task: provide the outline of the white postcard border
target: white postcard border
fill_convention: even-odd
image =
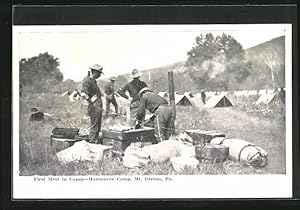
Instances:
[[[79,31],[100,30],[101,26],[13,26],[13,83],[13,134],[12,143],[13,149],[12,158],[13,162],[12,175],[12,199],[73,199],[140,198],[292,198],[292,24],[231,24],[213,25],[197,25],[203,30],[216,30],[220,31],[233,30],[249,30],[262,29],[271,30],[278,27],[285,29],[286,33],[285,38],[285,52],[286,58],[285,62],[286,94],[286,174],[278,175],[273,174],[253,175],[192,175],[186,176],[182,175],[172,176],[65,176],[54,176],[60,180],[48,180],[53,176],[19,176],[19,95],[18,36],[21,32],[46,31],[56,30],[72,32]],[[160,30],[167,28],[166,30],[180,30],[180,26],[188,28],[196,25],[170,25],[166,26],[150,25],[146,26],[126,26],[121,26],[121,30],[131,30],[150,27]],[[83,177],[88,179],[106,178],[114,178],[114,181],[69,180]],[[115,26],[105,26],[107,30],[113,30]],[[131,181],[120,180],[123,178],[131,178]],[[45,179],[45,181],[37,181],[37,178]],[[162,181],[158,180],[160,177]]]

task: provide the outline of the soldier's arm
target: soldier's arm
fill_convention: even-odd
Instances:
[[[146,112],[146,102],[145,98],[141,98],[137,113],[137,118],[138,124],[141,124]]]
[[[125,92],[128,91],[128,86],[126,83],[126,85],[118,90],[117,93],[121,96],[127,99],[129,99],[129,98],[126,94]]]
[[[144,82],[142,81],[143,85],[143,89],[145,87],[148,87],[148,85]]]
[[[89,92],[90,84],[86,81],[85,81],[82,86],[81,93],[81,97],[85,99],[86,100],[90,99],[89,98],[88,94]]]

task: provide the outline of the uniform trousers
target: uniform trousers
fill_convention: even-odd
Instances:
[[[89,139],[90,143],[97,143],[98,141],[98,139],[99,133],[101,129],[102,111],[102,101],[97,100],[95,103],[91,104],[89,104],[88,109],[88,114],[90,118],[90,122]]]
[[[154,114],[156,116],[154,120],[155,130],[155,135],[158,141],[168,140],[170,136],[175,135],[175,113],[173,107],[174,106],[164,105],[160,105]]]

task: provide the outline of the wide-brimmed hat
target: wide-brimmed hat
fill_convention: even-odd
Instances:
[[[94,70],[99,72],[103,74],[105,73],[102,72],[103,68],[101,65],[97,64],[93,65],[92,67],[88,67],[92,70]]]
[[[110,79],[109,77],[109,80],[114,81],[116,81],[116,78],[115,77],[111,77]]]
[[[136,69],[133,69],[132,72],[133,73],[129,76],[132,78],[136,78],[141,76],[143,74],[141,73]]]
[[[149,92],[153,92],[152,91],[149,87],[146,87],[142,88],[139,92],[139,96],[140,98],[142,94],[147,91]]]

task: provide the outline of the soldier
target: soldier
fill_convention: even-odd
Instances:
[[[280,100],[282,103],[283,104],[285,104],[285,91],[282,87],[280,88],[279,89],[278,96]]]
[[[119,89],[118,92],[121,96],[131,101],[130,106],[130,125],[133,126],[136,124],[136,119],[138,107],[140,102],[139,93],[139,92],[142,88],[147,87],[147,84],[139,79],[141,75],[141,73],[136,69],[135,68],[132,72],[132,75],[129,77],[133,78],[133,80],[125,85],[125,86]],[[128,90],[130,97],[125,94],[126,90],[127,92]]]
[[[162,97],[154,93],[147,87],[145,87],[139,92],[140,102],[138,109],[137,116],[138,123],[136,127],[136,128],[140,128],[143,121],[143,116],[145,115],[146,109],[150,111],[150,112],[154,114],[152,118],[153,121],[154,119],[155,130],[155,134],[158,141],[158,142],[169,139],[169,137],[175,133],[175,124],[174,126],[175,118],[175,113],[173,107],[169,105],[167,101]]]
[[[115,98],[114,87],[115,77],[111,77],[110,80],[111,82],[107,85],[105,86],[106,102],[106,115],[108,115],[110,107],[110,103],[112,103],[115,109],[115,113],[118,113],[118,105]]]
[[[19,87],[19,95],[21,98],[22,94],[22,84],[20,82]]]
[[[206,102],[206,95],[204,90],[202,90],[201,93],[201,98],[204,105]]]
[[[101,74],[103,74],[102,69],[104,68],[96,63],[94,66],[90,67],[90,71],[87,76],[84,80],[82,87],[82,91],[81,96],[82,97],[88,102],[88,114],[90,118],[90,124],[89,139],[90,143],[97,143],[98,140],[98,136],[101,129],[102,109],[102,105],[101,92],[97,84],[96,79],[100,78]]]

